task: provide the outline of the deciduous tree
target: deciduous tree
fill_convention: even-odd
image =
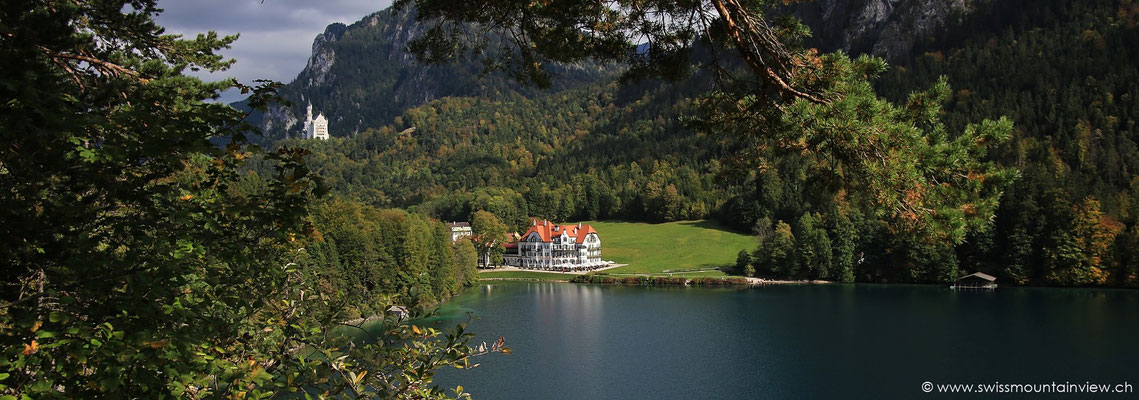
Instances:
[[[471,241],[477,250],[480,257],[480,264],[485,267],[492,265],[500,258],[503,251],[503,246],[506,242],[507,227],[493,214],[487,211],[480,210],[471,215],[471,224],[472,232]]]

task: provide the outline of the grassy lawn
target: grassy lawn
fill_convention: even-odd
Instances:
[[[492,278],[518,278],[537,279],[551,281],[568,281],[574,277],[574,275],[564,274],[548,273],[528,271],[493,271],[489,272],[483,272],[479,274],[479,279]]]
[[[682,272],[674,273],[648,273],[648,275],[663,276],[685,277],[687,278],[710,277],[724,277],[731,276],[719,270],[710,270],[708,271]],[[604,271],[609,274],[620,276],[630,276],[645,275],[645,273],[615,272]]]
[[[659,274],[665,270],[709,267],[713,268],[734,265],[739,250],[751,251],[757,244],[753,237],[727,229],[712,221],[683,221],[657,224],[630,222],[583,222],[593,225],[602,240],[602,259],[630,265],[606,271],[610,273],[646,273]],[[684,272],[685,277],[722,276],[720,271]]]

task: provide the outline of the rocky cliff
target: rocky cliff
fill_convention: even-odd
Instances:
[[[334,136],[349,136],[366,129],[388,124],[405,110],[448,96],[487,96],[532,95],[536,89],[522,86],[498,74],[483,75],[482,66],[474,62],[461,62],[451,65],[424,65],[406,51],[408,42],[424,32],[424,24],[415,22],[415,11],[409,8],[398,12],[388,9],[370,15],[351,25],[333,24],[313,40],[312,53],[306,65],[293,81],[279,91],[292,105],[273,105],[263,116],[260,124],[270,138],[294,137],[300,132],[299,121],[304,118],[305,106],[309,103],[330,120],[330,133]],[[601,68],[584,66],[563,69],[557,90],[596,80],[605,71]]]
[[[911,57],[916,44],[945,27],[960,22],[968,15],[993,0],[819,0],[795,6],[793,12],[812,28],[815,36],[814,44],[826,50],[842,50],[856,54],[870,54],[882,57],[893,63],[904,63]]]
[[[385,125],[405,110],[446,96],[476,96],[533,95],[535,89],[519,85],[499,74],[483,75],[479,63],[468,62],[451,65],[423,65],[406,51],[407,43],[422,33],[425,26],[415,21],[415,10],[407,9],[396,13],[389,9],[370,15],[351,25],[333,24],[314,39],[310,59],[295,80],[280,91],[293,105],[274,105],[264,115],[260,124],[270,137],[296,136],[299,132],[299,121],[304,118],[304,106],[309,103],[330,119],[330,131],[333,136],[348,136],[365,129]],[[826,50],[842,50],[857,54],[868,53],[880,56],[895,64],[905,64],[920,41],[948,25],[959,22],[975,9],[998,0],[818,0],[793,6],[790,11],[805,21],[814,31],[814,45]],[[573,66],[560,72],[556,90],[591,82],[606,74],[604,68],[593,66]]]

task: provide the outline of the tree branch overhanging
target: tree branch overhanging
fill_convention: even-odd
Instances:
[[[793,73],[788,64],[794,57],[777,38],[772,27],[764,20],[748,14],[738,0],[710,0],[726,26],[726,30],[740,55],[754,72],[763,79],[767,85],[778,91],[783,99],[789,101],[800,98],[819,104],[827,103],[827,100],[818,94],[794,87],[789,81],[793,80]]]

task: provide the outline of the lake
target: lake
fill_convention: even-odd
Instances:
[[[478,357],[479,367],[469,370],[446,369],[437,376],[441,387],[463,386],[477,399],[658,399],[951,398],[923,392],[921,384],[1099,383],[1139,385],[1139,292],[1123,290],[1001,288],[994,291],[954,291],[942,286],[892,285],[781,285],[747,289],[657,288],[546,283],[480,283],[440,309],[453,323],[473,312],[470,330],[487,343],[503,335],[514,353]],[[1097,394],[1101,398],[1135,398],[1130,394]],[[1082,398],[1093,395],[1067,395],[1059,398]],[[1020,394],[1020,398],[1049,397]]]

